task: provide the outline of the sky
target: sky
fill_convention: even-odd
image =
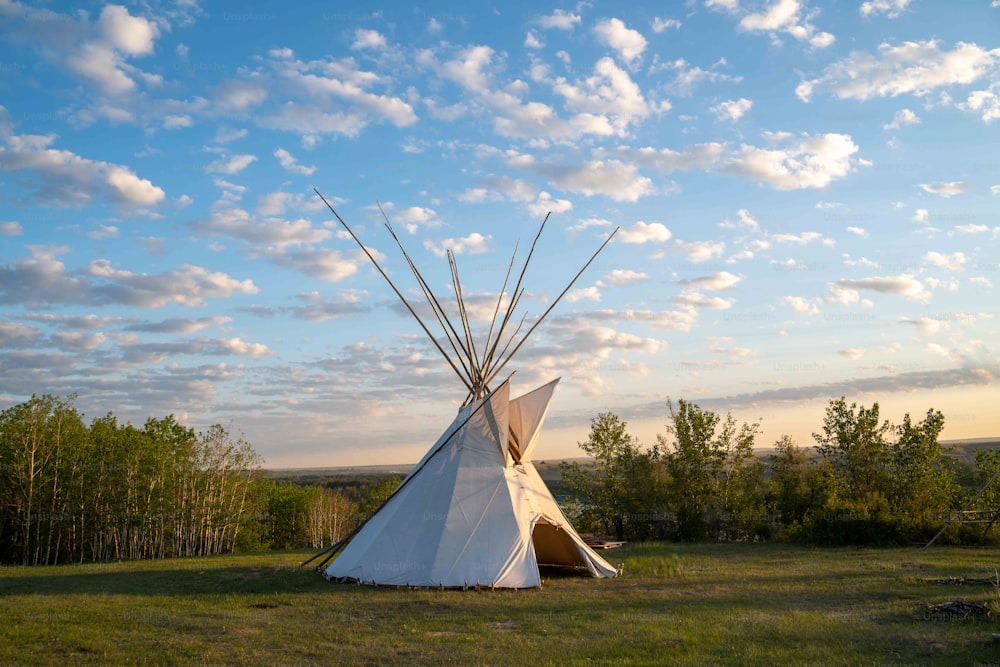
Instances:
[[[758,446],[769,447],[784,433],[808,447],[831,398],[879,406],[893,423],[933,408],[945,413],[945,439],[1000,436],[997,294],[1000,268],[1000,0],[950,3],[922,0],[691,0],[685,3],[225,3],[179,2],[30,4],[0,0],[0,409],[45,393],[72,396],[88,420],[110,413],[135,424],[170,414],[199,432],[221,422],[253,444],[268,468],[415,463],[449,423],[465,395],[464,386],[316,195],[323,192],[407,296],[420,292],[383,223],[379,203],[436,294],[453,298],[446,251],[454,252],[476,337],[483,340],[516,243],[519,266],[545,214],[552,213],[528,270],[518,313],[530,327],[616,226],[619,233],[511,361],[515,395],[561,376],[536,458],[578,457],[594,416],[614,411],[643,444],[652,444],[679,398],[762,426]]]

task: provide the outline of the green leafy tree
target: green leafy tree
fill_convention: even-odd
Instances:
[[[942,517],[957,502],[960,492],[957,482],[957,470],[955,458],[948,456],[938,438],[944,426],[944,417],[941,412],[929,408],[924,419],[917,423],[913,423],[909,414],[904,415],[903,422],[896,429],[896,440],[891,449],[890,482],[889,492],[892,509],[905,519],[912,540],[920,540],[931,537]]]
[[[784,539],[797,539],[800,535],[801,527],[808,512],[816,500],[818,483],[816,466],[811,466],[805,449],[797,445],[791,436],[783,435],[774,445],[775,453],[769,457],[770,476],[767,485],[768,506],[775,516],[778,527],[778,536]]]
[[[666,516],[664,501],[665,472],[655,453],[643,450],[627,430],[627,423],[612,413],[602,413],[591,420],[591,431],[587,441],[579,444],[580,448],[595,460],[593,466],[570,462],[561,463],[562,487],[581,499],[578,528],[586,532],[598,532],[615,535],[619,539],[645,539],[665,536]]]
[[[760,427],[759,423],[739,424],[729,413],[723,421],[718,414],[681,399],[676,406],[669,401],[670,422],[666,426],[667,434],[658,436],[657,453],[662,456],[670,482],[669,499],[676,516],[676,537],[685,540],[723,539],[752,539],[759,537],[766,521],[762,488],[762,468],[754,457],[754,442]]]

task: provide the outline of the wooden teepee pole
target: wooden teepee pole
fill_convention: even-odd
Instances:
[[[495,370],[491,373],[487,379],[487,384],[491,381],[516,354],[520,348],[533,332],[573,286],[578,279],[608,244],[620,229],[620,227],[616,227],[613,231],[592,256],[549,307],[528,331],[520,341],[514,348],[498,365]]]
[[[467,365],[466,360],[471,358],[469,350],[463,345],[459,335],[439,302],[406,250],[391,224],[380,203],[377,202],[380,210],[386,222],[385,226],[401,251],[424,294],[447,338],[469,378],[473,377],[472,369],[475,365],[470,361]]]
[[[521,269],[517,282],[512,293],[514,296],[508,304],[505,314],[500,326],[500,330],[493,345],[484,357],[484,370],[490,366],[500,339],[500,335],[505,329],[513,313],[522,292],[521,286],[528,267],[532,258],[535,248],[540,237],[551,214],[549,211],[543,220],[529,250],[529,252]],[[485,384],[490,383],[488,379]]]
[[[324,203],[347,231],[355,242],[366,255],[408,310],[417,321],[436,347],[468,389],[472,389],[471,381],[459,369],[454,362],[427,327],[411,305],[397,288],[370,252],[332,206],[315,187],[314,190]]]

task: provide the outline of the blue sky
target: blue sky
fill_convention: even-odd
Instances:
[[[417,288],[381,222],[379,201],[433,287],[450,293],[445,249],[453,249],[481,338],[517,239],[521,258],[545,213],[553,213],[529,271],[521,309],[531,323],[616,225],[622,230],[513,361],[515,393],[562,376],[537,457],[573,456],[597,412],[614,410],[646,444],[663,428],[668,396],[764,423],[763,447],[786,433],[808,446],[831,397],[879,403],[894,422],[936,407],[945,413],[948,439],[1000,435],[996,287],[1000,277],[1000,1],[945,3],[914,0],[643,3],[366,5],[360,9],[328,3],[241,5],[178,3],[32,5],[0,0],[0,405],[14,404],[35,393],[78,394],[76,405],[91,418],[110,412],[134,422],[171,413],[199,431],[218,421],[241,430],[272,467],[415,462],[448,422],[464,396],[461,384],[315,196],[323,191],[407,293]]]

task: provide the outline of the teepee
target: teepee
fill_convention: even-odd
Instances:
[[[528,588],[541,586],[539,566],[571,567],[594,577],[614,577],[618,572],[586,544],[568,521],[531,462],[531,457],[558,378],[518,398],[510,398],[510,377],[496,381],[502,369],[617,232],[612,233],[540,318],[519,338],[526,317],[510,332],[514,312],[524,291],[522,281],[547,218],[542,222],[506,307],[501,308],[517,253],[515,248],[484,345],[477,349],[469,324],[454,254],[447,252],[461,332],[456,328],[416,267],[386,217],[386,227],[400,249],[444,335],[440,341],[346,223],[318,191],[320,197],[374,265],[462,381],[468,393],[453,422],[389,498],[370,518],[344,539],[312,557],[328,579],[378,585],[417,587],[474,587]]]

